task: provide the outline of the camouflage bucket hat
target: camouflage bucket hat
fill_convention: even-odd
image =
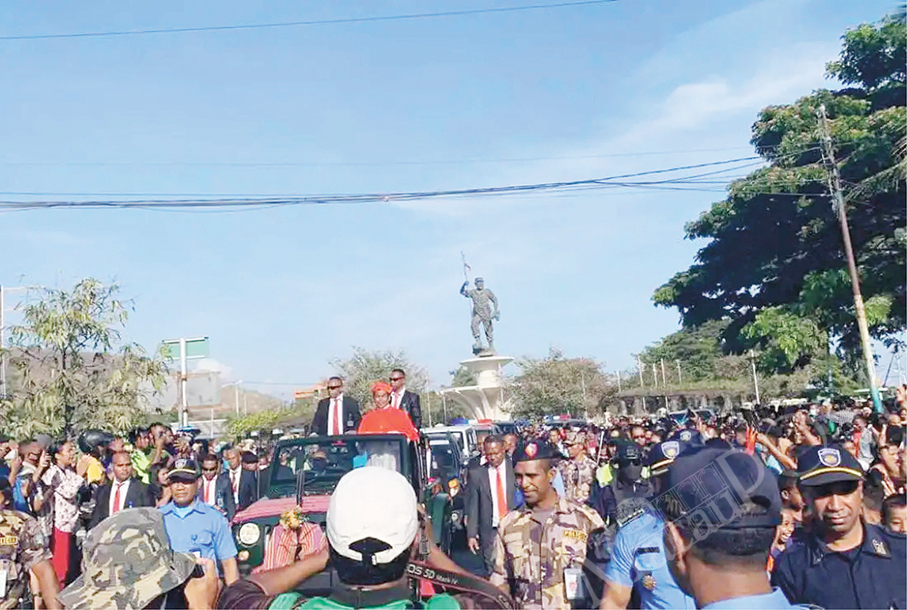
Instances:
[[[155,598],[185,582],[193,572],[196,562],[193,554],[172,552],[161,513],[155,508],[124,509],[105,520],[88,533],[83,548],[82,575],[57,595],[64,608],[75,610],[140,610]]]

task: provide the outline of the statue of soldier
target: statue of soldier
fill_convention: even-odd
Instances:
[[[462,295],[472,300],[473,304],[471,328],[475,342],[473,348],[474,353],[479,354],[483,349],[480,333],[480,324],[484,325],[485,334],[488,344],[488,349],[494,352],[493,337],[493,325],[492,320],[499,320],[500,314],[498,302],[493,292],[485,288],[483,278],[475,278],[475,289],[468,289],[468,281],[463,284],[460,291]]]

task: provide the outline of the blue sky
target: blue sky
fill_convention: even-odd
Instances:
[[[766,0],[761,2],[620,0],[598,5],[433,19],[271,29],[106,38],[0,41],[0,190],[9,193],[305,194],[410,191],[583,179],[749,156],[749,129],[762,106],[790,102],[824,85],[824,63],[837,55],[845,28],[878,19],[895,6],[891,1]],[[227,377],[275,383],[307,384],[331,372],[328,360],[349,355],[354,345],[370,349],[401,348],[430,371],[435,385],[445,384],[459,360],[469,356],[468,302],[459,296],[461,251],[502,302],[496,345],[503,354],[542,356],[554,345],[570,356],[595,356],[610,370],[633,366],[631,354],[678,328],[677,312],[653,307],[652,290],[690,263],[699,244],[683,240],[683,226],[721,196],[716,193],[607,191],[365,206],[315,206],[214,213],[123,210],[58,210],[0,214],[1,283],[66,287],[85,276],[117,281],[135,302],[127,337],[149,347],[168,337],[209,335],[213,358],[227,367]],[[216,2],[5,4],[0,12],[0,36],[341,18],[530,4],[515,0],[272,3],[228,0]],[[257,389],[285,395],[293,386],[263,385]]]

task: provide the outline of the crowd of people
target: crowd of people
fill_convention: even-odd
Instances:
[[[794,604],[833,608],[907,608],[907,521],[904,423],[907,419],[907,393],[901,391],[882,413],[853,402],[755,408],[719,415],[689,410],[685,415],[621,416],[598,423],[527,422],[506,435],[486,434],[464,478],[466,544],[485,570],[473,575],[434,546],[429,517],[421,511],[413,484],[396,471],[368,464],[343,475],[330,497],[323,547],[283,567],[241,576],[230,522],[260,497],[260,472],[268,467],[269,451],[251,441],[216,445],[177,434],[160,422],[120,438],[100,431],[85,431],[74,440],[39,437],[18,442],[0,438],[0,608],[286,608],[411,607],[410,576],[430,574],[437,587],[423,605],[430,608],[787,608]],[[374,402],[364,409],[343,394],[343,380],[332,378],[310,428],[317,435],[397,431],[418,442],[419,396],[405,389],[405,372],[396,370],[372,387]],[[330,565],[338,577],[326,595],[304,598],[293,589]]]
[[[0,435],[0,499],[2,503],[0,531],[10,535],[0,537],[0,561],[10,561],[12,567],[0,571],[0,608],[33,607],[37,609],[59,607],[58,593],[82,576],[87,534],[121,512],[144,507],[155,509],[162,515],[171,549],[215,560],[226,583],[237,581],[236,550],[229,524],[236,512],[249,506],[259,498],[259,471],[268,466],[255,453],[252,443],[211,447],[204,441],[196,441],[189,435],[175,435],[169,425],[156,423],[146,428],[138,428],[122,438],[99,430],[85,431],[75,439],[55,441],[44,434],[18,442]],[[16,539],[17,544],[6,548],[2,543]]]

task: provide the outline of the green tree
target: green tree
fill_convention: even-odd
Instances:
[[[722,345],[722,335],[729,324],[729,320],[710,320],[700,325],[682,329],[665,337],[655,344],[646,348],[639,356],[645,366],[655,362],[660,367],[660,361],[665,360],[667,383],[679,383],[682,377],[683,383],[722,379],[735,379],[741,375],[738,364],[739,358],[724,353]],[[679,360],[681,367],[681,376],[678,376],[676,364]]]
[[[512,414],[516,417],[539,417],[567,412],[575,416],[600,412],[607,400],[616,393],[616,386],[603,374],[601,363],[589,358],[565,358],[562,352],[556,349],[551,349],[546,359],[524,358],[516,361],[522,372],[514,381],[513,386],[515,407]]]
[[[452,379],[451,383],[451,387],[459,387],[472,386],[477,384],[477,378],[469,370],[462,366],[459,366],[456,371],[451,372]]]
[[[462,407],[449,398],[444,397],[440,393],[433,391],[428,391],[421,395],[422,416],[423,426],[427,427],[431,421],[432,426],[440,424],[447,425],[453,419],[457,417],[471,417],[467,411]],[[430,419],[429,412],[431,413]]]
[[[363,405],[371,401],[371,386],[376,381],[388,381],[392,369],[399,368],[406,372],[406,388],[420,394],[425,391],[429,383],[429,376],[426,369],[410,361],[403,350],[370,351],[356,347],[352,356],[344,360],[336,359],[330,362],[344,379],[345,393],[358,401]]]
[[[845,186],[849,219],[872,335],[884,339],[904,328],[907,305],[904,268],[907,263],[907,219],[903,154],[907,112],[905,108],[905,49],[907,28],[902,18],[888,18],[876,25],[863,25],[845,34],[839,60],[828,64],[828,74],[848,86],[836,91],[820,90],[791,104],[764,108],[753,128],[752,144],[769,165],[732,184],[727,197],[685,227],[688,239],[707,239],[690,268],[678,273],[652,296],[657,305],[678,308],[684,327],[695,328],[709,321],[728,321],[722,335],[726,351],[739,353],[753,346],[765,349],[764,366],[785,373],[827,353],[828,337],[833,337],[841,355],[853,363],[859,360],[859,342],[836,211],[832,208],[826,170],[822,158],[817,110],[824,103],[829,115],[839,168]],[[794,337],[779,338],[777,333],[791,331]]]
[[[56,435],[94,426],[121,434],[143,419],[148,411],[150,397],[162,388],[167,371],[161,354],[150,358],[138,344],[121,343],[121,333],[128,319],[131,303],[118,300],[118,285],[103,285],[95,279],[84,279],[71,290],[43,289],[38,299],[29,301],[23,309],[24,324],[11,327],[11,362],[17,374],[11,397],[0,403],[5,430],[21,439],[39,432]]]

